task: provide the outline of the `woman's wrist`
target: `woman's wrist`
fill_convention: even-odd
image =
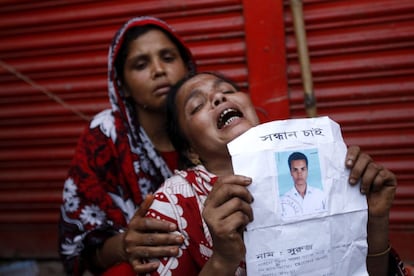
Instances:
[[[368,217],[367,233],[368,237],[367,236],[368,248],[368,255],[378,254],[385,251],[389,248],[389,235],[388,237],[389,229],[389,220],[388,216],[384,217]]]
[[[390,250],[389,239],[388,232],[389,234],[389,215],[385,216],[377,217],[373,216],[369,216],[368,219],[367,232],[368,252],[366,260],[367,268],[370,275],[376,275],[380,276],[388,274],[388,259]]]
[[[229,263],[226,259],[213,253],[211,257],[207,262],[200,273],[199,276],[208,275],[213,275],[217,276],[222,275],[234,275],[235,271],[236,271],[239,264],[239,263],[233,265]]]
[[[367,254],[367,257],[370,258],[382,257],[389,254],[390,250],[391,250],[391,246],[389,244],[387,248],[387,249],[384,250],[384,251],[377,253],[371,253]]]
[[[106,269],[112,266],[121,262],[128,261],[128,259],[123,247],[123,237],[124,233],[119,233],[107,239],[102,246],[96,250],[95,255],[95,264],[102,269]]]

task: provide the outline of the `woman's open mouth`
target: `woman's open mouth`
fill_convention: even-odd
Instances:
[[[230,124],[236,119],[243,117],[243,113],[233,108],[228,108],[224,110],[223,110],[218,119],[217,124],[218,129],[222,129],[223,127],[228,125]]]

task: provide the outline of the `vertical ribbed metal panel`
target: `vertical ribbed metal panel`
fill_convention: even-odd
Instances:
[[[345,140],[349,145],[356,144],[372,155],[374,159],[385,165],[397,175],[399,187],[391,215],[391,242],[405,259],[414,262],[414,94],[414,1],[408,0],[395,1],[391,0],[344,0],[332,1],[304,0],[303,6],[314,85],[314,92],[317,99],[318,115],[327,115],[341,124]],[[296,52],[296,46],[289,3],[285,0],[285,19],[287,46],[290,107],[292,117],[305,117],[303,90],[301,86],[300,70]]]
[[[108,106],[106,79],[107,49],[114,33],[127,19],[139,15],[153,15],[166,20],[179,32],[188,43],[198,62],[200,70],[217,70],[229,76],[247,88],[247,71],[245,53],[243,12],[240,0],[154,1],[3,1],[0,5],[0,213],[0,257],[57,257],[56,237],[58,212],[63,184],[76,142],[89,117]],[[55,96],[64,101],[65,106],[54,101]]]
[[[64,178],[78,137],[87,122],[83,117],[89,117],[108,106],[106,91],[106,59],[108,45],[116,29],[126,20],[136,15],[155,15],[171,23],[185,39],[195,54],[200,70],[218,70],[237,80],[244,87],[248,86],[247,66],[242,0],[95,1],[91,0],[56,1],[1,1],[0,6],[0,61],[5,62],[0,69],[0,257],[56,257],[56,223]],[[414,165],[414,84],[413,80],[414,2],[410,0],[381,0],[375,1],[361,0],[331,1],[309,0],[303,2],[319,115],[330,115],[343,126],[345,139],[350,144],[358,144],[397,174],[399,181],[398,193],[392,213],[393,242],[405,258],[414,259],[411,251],[414,227],[414,173],[410,172]],[[299,68],[289,6],[286,1],[285,14],[290,110],[293,118],[305,116]],[[55,94],[68,105],[63,106],[52,99]],[[258,20],[257,31],[262,32],[262,20]],[[285,99],[280,95],[269,102]],[[10,65],[11,72],[4,68]],[[255,29],[250,26],[246,31]]]

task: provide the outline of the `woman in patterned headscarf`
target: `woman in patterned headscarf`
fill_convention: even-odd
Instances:
[[[60,251],[66,271],[71,274],[82,274],[85,269],[95,273],[101,273],[106,270],[119,274],[119,269],[133,270],[126,262],[130,261],[138,271],[145,272],[154,269],[154,264],[144,264],[137,260],[129,259],[123,247],[123,232],[148,193],[154,192],[178,165],[178,157],[167,135],[165,126],[166,116],[164,109],[169,88],[190,72],[195,72],[195,63],[189,50],[171,27],[161,20],[151,17],[138,17],[126,22],[116,34],[110,47],[108,58],[108,91],[112,108],[101,112],[95,116],[80,139],[64,186],[59,227],[59,237]],[[182,240],[172,235],[158,234],[150,234],[153,245],[172,245],[147,248],[144,244],[145,231],[155,230],[166,233],[176,229],[166,222],[141,218],[134,226],[137,231],[137,245],[142,244],[142,257],[159,257],[177,253],[175,246]]]

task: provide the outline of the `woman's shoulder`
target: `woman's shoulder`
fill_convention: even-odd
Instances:
[[[89,123],[84,129],[79,138],[77,144],[76,149],[75,156],[94,155],[95,152],[105,150],[105,152],[109,152],[113,147],[117,138],[117,133],[114,121],[114,117],[111,110],[104,110],[96,115]]]
[[[189,196],[196,194],[194,193],[203,194],[208,194],[211,189],[215,176],[207,171],[202,165],[200,165],[195,167],[184,170],[175,170],[174,175],[167,179],[159,189],[158,192],[171,194]]]
[[[161,187],[154,193],[156,194],[160,194],[179,195],[183,195],[186,197],[193,195],[192,188],[192,183],[184,176],[182,175],[185,175],[185,171],[176,171],[174,175],[169,178],[165,180]]]
[[[117,135],[116,137],[115,118],[114,114],[111,109],[106,109],[95,115],[92,119],[89,125],[89,132],[93,133],[95,129],[99,129],[100,133],[101,133],[108,138],[110,138],[114,141],[116,141]]]
[[[86,125],[80,137],[80,141],[89,141],[89,145],[94,140],[97,144],[100,141],[111,140],[114,142],[116,141],[117,135],[115,124],[115,118],[112,110],[108,109],[100,112],[94,116],[91,120],[88,125]]]

